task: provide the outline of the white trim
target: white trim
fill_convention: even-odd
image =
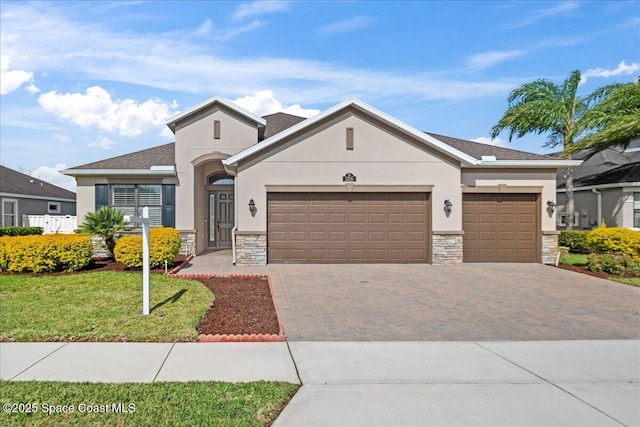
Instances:
[[[216,103],[218,103],[246,117],[252,121],[262,126],[266,126],[266,120],[259,116],[241,107],[229,100],[216,95],[206,99],[188,108],[182,112],[179,112],[170,117],[166,124],[175,134],[175,127],[177,122],[191,115],[196,113],[200,110],[208,107]]]
[[[22,199],[28,199],[43,200],[54,201],[67,202],[76,203],[76,199],[72,199],[52,197],[42,196],[30,195],[14,193],[10,193],[0,192],[0,196],[5,197],[17,198]]]
[[[153,166],[149,169],[67,169],[60,171],[61,174],[73,176],[144,176],[157,177],[161,176],[166,177],[172,177],[177,175],[174,166]]]
[[[389,125],[446,154],[455,158],[463,163],[474,165],[478,164],[478,160],[467,154],[454,148],[430,135],[418,130],[399,120],[355,98],[350,98],[324,111],[320,114],[305,120],[224,160],[223,164],[227,166],[237,165],[238,162],[256,153],[266,149],[284,139],[299,131],[312,127],[313,125],[338,112],[349,107],[353,107],[372,116]]]
[[[20,226],[19,207],[18,203],[20,202],[16,199],[10,198],[1,198],[0,203],[2,204],[1,208],[1,212],[2,216],[0,219],[0,223],[3,227],[6,226],[4,222],[5,218],[5,202],[9,202],[14,204],[14,212],[13,212],[14,222],[13,226]]]
[[[581,160],[548,160],[481,160],[477,162],[477,167],[507,167],[530,168],[547,167],[562,168],[579,166],[582,162]]]
[[[622,182],[620,183],[614,183],[598,185],[586,186],[578,187],[574,187],[574,191],[582,191],[596,189],[623,188],[623,191],[638,191],[629,189],[635,187],[640,187],[640,182]],[[557,193],[566,193],[566,188],[556,190]]]

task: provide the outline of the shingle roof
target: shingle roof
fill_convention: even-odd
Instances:
[[[5,193],[53,198],[58,198],[75,200],[76,194],[70,191],[14,170],[0,165],[0,192]]]
[[[553,160],[554,157],[525,152],[471,141],[437,134],[429,132],[424,132],[435,138],[477,159],[481,159],[482,156],[495,156],[497,160]]]
[[[578,152],[572,156],[574,159],[585,160],[581,165],[573,168],[574,186],[589,186],[627,182],[640,182],[640,151],[624,151],[608,148],[589,157],[590,151],[585,150]],[[557,180],[558,188],[564,188],[566,183],[566,169],[558,169]]]
[[[154,147],[115,157],[74,167],[69,169],[148,169],[152,166],[173,166],[175,163],[175,143],[170,143]]]
[[[263,119],[265,119],[266,123],[264,138],[268,138],[279,133],[288,128],[295,125],[300,122],[306,120],[306,118],[297,116],[281,112],[263,116]]]

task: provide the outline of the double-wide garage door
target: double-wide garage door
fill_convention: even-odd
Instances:
[[[268,193],[268,263],[424,263],[429,261],[429,195],[425,193]]]
[[[463,195],[463,204],[462,208],[464,237],[463,242],[463,262],[538,262],[538,243],[539,227],[537,219],[537,194],[491,194],[473,193]]]

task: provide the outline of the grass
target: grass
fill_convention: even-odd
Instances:
[[[0,381],[0,403],[32,403],[37,412],[33,414],[0,412],[0,425],[23,426],[47,426],[54,425],[77,426],[112,426],[116,425],[155,426],[268,426],[300,387],[289,383],[260,382],[236,384],[215,382],[156,383],[142,384],[116,384]],[[64,404],[74,412],[45,414],[47,410],[60,409]],[[128,412],[117,412],[112,409],[125,408]],[[104,412],[88,412],[87,408],[96,409]]]
[[[149,341],[154,342],[196,341],[197,337],[196,329],[200,319],[211,305],[213,294],[198,281],[171,278],[163,275],[151,274],[151,313],[147,316],[142,316],[142,277],[138,274],[118,272],[95,272],[82,274],[33,276],[25,275],[5,275],[0,278],[0,341]]]
[[[610,280],[629,285],[634,286],[640,286],[640,277],[610,277],[609,281]]]
[[[581,254],[563,253],[560,257],[560,263],[562,264],[576,266],[586,266],[588,262],[587,260],[588,254]]]

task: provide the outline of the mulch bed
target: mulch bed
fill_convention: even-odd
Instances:
[[[198,329],[198,334],[279,334],[279,325],[268,282],[267,277],[212,277],[197,279],[211,290],[215,297],[211,307],[200,322]]]
[[[576,266],[570,265],[560,264],[556,267],[592,276],[609,280],[612,277],[638,277],[632,274],[620,276],[613,275],[609,273],[605,272],[596,272],[590,271],[587,267],[583,266]]]

